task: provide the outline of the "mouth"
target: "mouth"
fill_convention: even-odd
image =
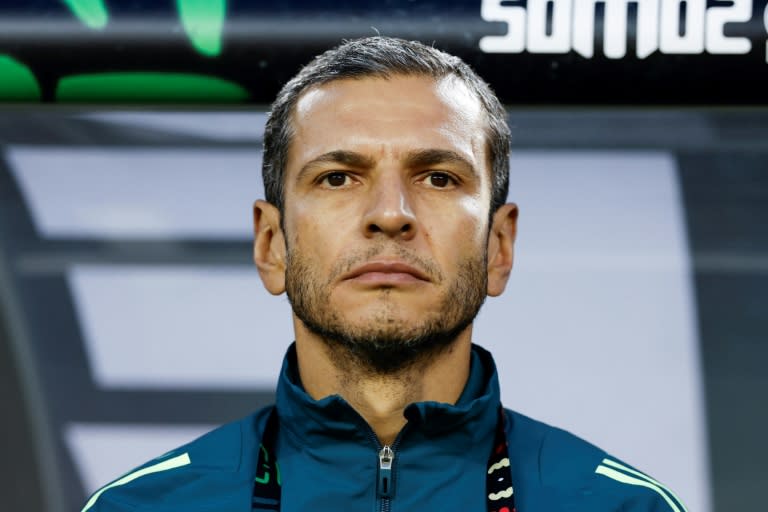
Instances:
[[[425,282],[430,282],[430,277],[417,268],[399,260],[397,261],[379,261],[369,262],[353,269],[342,277],[343,279],[359,283],[379,285],[392,285]]]

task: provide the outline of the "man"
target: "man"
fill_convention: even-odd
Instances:
[[[316,511],[354,510],[559,511],[684,511],[682,503],[661,484],[572,435],[501,407],[496,370],[490,354],[472,343],[472,323],[486,296],[502,294],[512,267],[517,208],[507,202],[509,134],[502,106],[487,86],[462,60],[415,42],[378,37],[348,42],[316,58],[282,88],[266,125],[263,173],[267,200],[254,204],[254,259],[265,287],[275,296],[287,292],[293,311],[295,342],[288,351],[278,385],[276,406],[214,431],[127,474],[94,494],[82,511],[248,511],[255,510]]]

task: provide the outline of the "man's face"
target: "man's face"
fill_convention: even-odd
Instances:
[[[305,327],[333,345],[342,347],[369,370],[385,373],[403,368],[424,355],[449,345],[473,320],[486,295],[487,277],[486,262],[491,185],[485,134],[485,117],[480,103],[461,81],[452,77],[439,80],[421,76],[395,76],[388,79],[374,78],[334,81],[303,93],[296,106],[292,121],[294,129],[285,176],[284,234],[287,248],[285,286],[295,314]]]

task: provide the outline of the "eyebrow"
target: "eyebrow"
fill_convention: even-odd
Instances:
[[[412,168],[425,167],[442,164],[458,164],[474,174],[477,174],[475,168],[471,162],[455,151],[440,149],[413,150],[407,154],[405,161],[407,166]]]
[[[316,166],[329,163],[334,164],[340,164],[348,167],[369,169],[375,166],[375,161],[371,158],[360,153],[344,150],[335,150],[321,155],[311,160],[302,166],[297,176],[298,181],[309,171]]]

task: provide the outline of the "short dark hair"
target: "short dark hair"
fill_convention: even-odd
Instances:
[[[348,41],[319,55],[300,70],[298,74],[284,85],[273,104],[265,127],[262,171],[266,199],[282,212],[284,205],[284,174],[289,146],[293,133],[290,119],[296,103],[303,92],[335,80],[373,77],[388,78],[395,75],[423,75],[438,79],[452,75],[462,80],[481,102],[487,118],[487,144],[490,154],[492,183],[491,214],[506,202],[508,190],[510,131],[506,121],[506,112],[489,85],[484,81],[460,58],[415,41],[408,41],[396,38],[376,36]]]

